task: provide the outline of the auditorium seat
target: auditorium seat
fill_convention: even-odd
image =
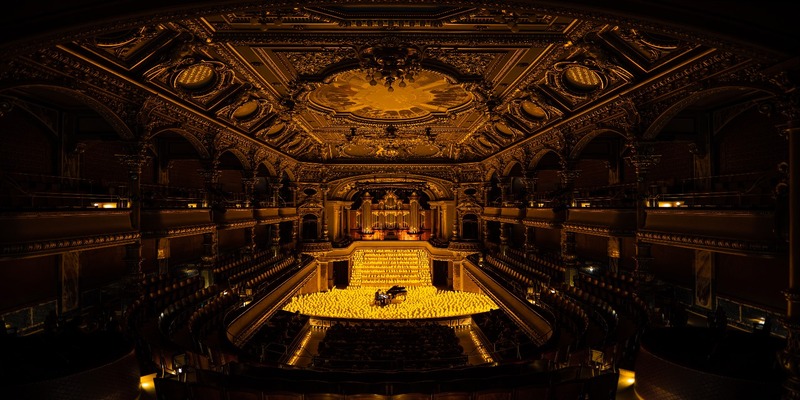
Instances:
[[[587,383],[586,388],[587,399],[592,400],[614,400],[616,396],[617,387],[619,379],[619,373],[605,373],[593,378]]]
[[[443,392],[441,393],[435,393],[433,396],[434,400],[471,400],[471,393],[467,392]]]
[[[154,378],[154,383],[157,400],[189,399],[189,391],[186,383],[170,378]]]
[[[552,395],[551,398],[554,400],[573,400],[580,399],[583,394],[584,384],[582,381],[574,381],[563,382],[553,386],[551,391]]]
[[[345,400],[345,395],[333,393],[306,393],[304,399],[305,400]]]
[[[189,386],[190,388],[191,400],[225,400],[223,395],[223,391],[221,387],[215,385],[201,384],[194,383]]]
[[[492,389],[490,390],[486,390],[475,393],[473,400],[511,400],[512,396],[512,392],[510,390],[500,389]]]
[[[391,395],[391,400],[431,400],[431,395],[423,393],[405,393],[401,394]]]
[[[252,389],[254,390],[239,388],[231,388],[226,391],[226,400],[263,400],[264,398],[261,391]]]
[[[303,394],[295,393],[267,393],[264,400],[303,400]]]
[[[537,400],[549,400],[550,387],[546,386],[540,387],[528,387],[518,388],[514,390],[514,399]]]
[[[377,394],[361,393],[363,394],[350,394],[346,396],[346,400],[388,400],[391,398],[385,395]]]

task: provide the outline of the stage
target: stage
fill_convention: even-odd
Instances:
[[[499,308],[488,296],[476,293],[446,290],[440,290],[433,286],[420,286],[416,287],[407,287],[407,292],[403,301],[390,303],[383,306],[375,304],[375,287],[368,287],[339,289],[335,288],[329,291],[306,294],[294,297],[283,309],[291,312],[295,312],[314,317],[349,319],[395,320],[412,319],[428,319],[465,316],[488,311]]]

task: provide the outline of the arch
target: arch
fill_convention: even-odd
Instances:
[[[239,163],[242,170],[251,170],[251,163],[248,158],[246,154],[244,154],[241,150],[234,148],[228,148],[219,154],[220,160],[224,155],[229,154],[233,155]]]
[[[330,189],[329,193],[330,199],[337,199],[351,200],[355,194],[359,192],[357,186],[359,182],[372,182],[379,180],[394,182],[406,182],[409,188],[419,186],[419,190],[426,195],[433,201],[444,199],[452,198],[453,194],[450,188],[451,183],[442,179],[433,178],[428,176],[413,174],[386,173],[378,176],[374,174],[364,174],[346,177],[330,181],[329,184]]]
[[[281,181],[287,181],[291,183],[296,182],[296,178],[294,174],[291,170],[285,168],[280,170],[280,174],[275,174],[280,177]]]
[[[466,213],[462,216],[461,221],[462,228],[461,231],[462,232],[461,237],[464,240],[479,240],[479,217],[475,213],[471,213]]]
[[[653,121],[645,130],[642,136],[642,140],[652,140],[656,138],[667,124],[682,111],[701,100],[707,99],[714,96],[718,96],[727,93],[734,93],[746,89],[752,90],[755,93],[762,92],[769,96],[774,96],[775,94],[761,87],[747,86],[721,86],[697,92],[685,98],[675,102],[657,117]]]
[[[300,231],[301,239],[305,241],[311,241],[319,239],[319,231],[318,233],[319,225],[319,217],[312,213],[306,213],[301,218],[301,222]]]
[[[575,145],[569,155],[569,160],[576,160],[590,142],[597,138],[597,137],[607,133],[617,134],[624,139],[628,139],[626,134],[613,129],[607,128],[603,128],[594,130],[583,136]]]
[[[498,174],[497,169],[493,167],[489,167],[486,171],[484,175],[484,180],[485,182],[489,182],[494,178],[492,177],[496,178]]]
[[[540,162],[547,156],[551,154],[561,160],[562,156],[555,150],[550,148],[545,149],[541,150],[535,154],[532,158],[528,169],[531,170],[538,169]]]
[[[15,97],[14,91],[20,89],[28,91],[32,90],[36,91],[38,96],[42,96],[46,98],[54,95],[65,96],[72,100],[79,102],[95,112],[104,119],[123,140],[131,140],[135,138],[132,130],[123,120],[118,117],[119,112],[111,109],[104,103],[82,92],[66,87],[43,83],[30,83],[1,90],[4,95],[10,97]],[[25,107],[21,107],[35,116],[37,116]]]
[[[265,160],[257,162],[254,166],[254,170],[256,171],[257,176],[276,177],[278,176],[273,166]],[[262,172],[266,172],[266,175],[263,175]]]
[[[208,150],[198,138],[186,130],[184,129],[170,127],[158,130],[154,130],[149,137],[150,142],[155,138],[161,135],[172,133],[182,137],[192,144],[192,145],[197,152],[201,159],[210,159],[211,157],[210,153]]]
[[[524,175],[524,166],[520,163],[517,161],[511,161],[504,169],[502,173],[502,177],[507,177],[511,176],[512,172],[513,172],[515,167],[523,169],[522,170]]]

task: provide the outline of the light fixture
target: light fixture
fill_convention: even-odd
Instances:
[[[419,73],[422,53],[418,47],[402,44],[379,44],[364,48],[359,52],[360,64],[370,85],[375,86],[380,82],[387,87],[389,92],[394,92],[394,83],[399,81],[397,86],[404,87],[409,83],[413,83],[415,75]]]

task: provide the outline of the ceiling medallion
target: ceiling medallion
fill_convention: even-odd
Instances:
[[[565,70],[563,74],[564,79],[571,89],[583,92],[590,92],[600,88],[602,84],[602,80],[598,73],[582,65],[572,65]]]
[[[398,86],[402,88],[406,87],[406,81],[413,83],[416,75],[421,71],[420,62],[422,58],[422,52],[418,47],[409,45],[379,44],[362,49],[359,54],[361,68],[366,74],[366,78],[371,86],[376,86],[380,80],[390,93],[394,91],[394,83],[399,81]]]
[[[207,63],[198,63],[187,68],[180,72],[177,77],[175,83],[182,89],[190,91],[199,91],[210,87],[217,77],[217,73],[213,67]]]

